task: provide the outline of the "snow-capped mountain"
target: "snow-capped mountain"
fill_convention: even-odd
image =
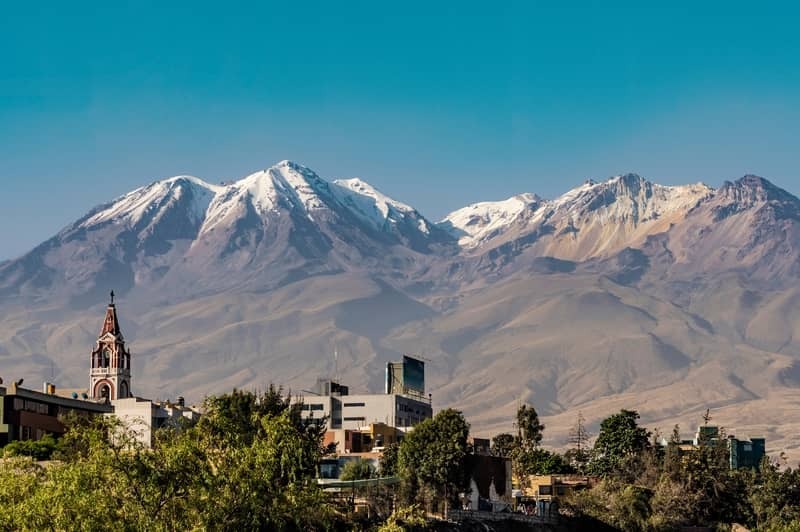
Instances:
[[[652,183],[635,174],[625,174],[600,182],[588,181],[553,200],[544,200],[533,194],[522,194],[501,202],[479,203],[456,211],[448,215],[439,225],[455,236],[460,235],[459,243],[475,254],[508,243],[522,240],[526,245],[535,245],[544,255],[562,259],[581,260],[608,255],[638,244],[651,234],[668,229],[670,224],[678,222],[697,203],[712,194],[713,189],[703,184],[680,186],[664,186]]]
[[[473,247],[502,233],[514,224],[523,224],[542,204],[542,199],[535,194],[523,193],[502,201],[476,203],[455,211],[447,215],[438,225],[449,232],[464,247]]]
[[[204,285],[207,289],[245,282],[268,286],[309,275],[353,269],[401,270],[401,275],[414,271],[416,263],[438,248],[453,248],[453,239],[412,208],[385,195],[359,179],[328,182],[304,166],[285,160],[274,166],[225,185],[212,185],[190,175],[168,178],[137,189],[95,209],[26,256],[0,266],[0,293],[32,293],[53,288],[72,294],[92,293],[96,285],[114,283],[120,293],[134,286],[163,283],[192,290],[191,283],[199,277],[209,276]]]

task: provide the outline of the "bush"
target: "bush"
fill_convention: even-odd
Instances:
[[[57,448],[57,441],[50,435],[46,435],[39,440],[32,440],[14,441],[6,445],[3,449],[4,457],[26,456],[30,457],[38,461],[50,459]]]

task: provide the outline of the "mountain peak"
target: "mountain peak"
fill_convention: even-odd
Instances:
[[[474,203],[447,215],[438,225],[452,236],[458,239],[461,245],[474,246],[502,232],[526,213],[534,212],[545,202],[538,195],[531,193],[521,193],[505,200]]]
[[[752,174],[748,174],[733,182],[725,181],[719,190],[720,194],[734,201],[750,204],[756,202],[779,201],[788,201],[792,200],[797,201],[796,197],[762,177]]]
[[[189,216],[196,222],[203,217],[206,208],[213,197],[222,187],[211,185],[196,177],[187,175],[179,175],[160,180],[134,190],[105,205],[99,207],[80,225],[87,227],[108,222],[121,223],[136,226],[160,219],[166,211],[180,205],[188,209]]]

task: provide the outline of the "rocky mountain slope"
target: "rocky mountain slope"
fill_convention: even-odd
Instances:
[[[633,174],[584,184],[551,201],[526,192],[505,201],[471,204],[434,225],[411,206],[389,198],[361,180],[326,181],[301,165],[286,161],[231,183],[216,186],[186,175],[158,181],[96,208],[23,257],[0,264],[0,372],[3,376],[53,380],[64,386],[79,386],[86,380],[87,356],[100,323],[107,290],[116,289],[124,331],[134,354],[134,391],[143,395],[199,399],[206,393],[275,382],[299,391],[310,386],[318,375],[339,375],[354,391],[381,390],[384,363],[408,351],[428,359],[427,380],[437,406],[463,407],[479,434],[509,429],[516,402],[529,400],[545,415],[547,443],[560,447],[579,409],[594,424],[614,408],[639,408],[647,425],[669,431],[677,421],[688,432],[708,407],[719,422],[741,436],[765,434],[769,447],[800,457],[794,431],[800,420],[791,406],[800,393],[800,314],[797,310],[800,237],[800,200],[759,177],[748,176],[713,189],[705,185],[660,186]]]

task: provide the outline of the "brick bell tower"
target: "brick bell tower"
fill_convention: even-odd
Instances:
[[[93,399],[115,400],[132,396],[131,391],[130,352],[126,349],[124,338],[121,332],[114,302],[114,291],[110,292],[110,302],[107,308],[104,323],[94,349],[91,354],[91,362],[89,396]]]

